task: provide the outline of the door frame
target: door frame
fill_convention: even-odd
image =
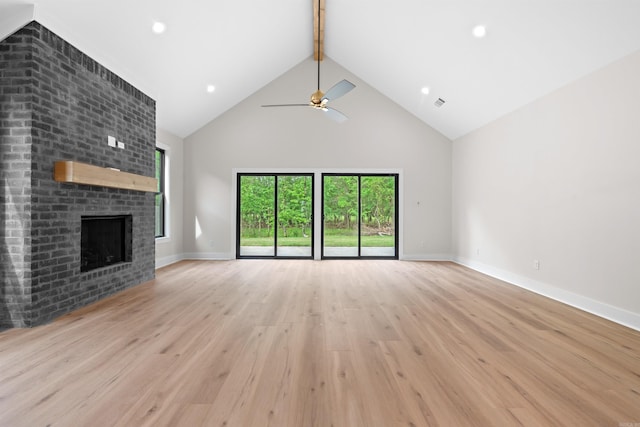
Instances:
[[[320,221],[321,225],[320,232],[320,249],[321,259],[391,259],[395,260],[399,259],[399,207],[399,173],[346,173],[333,172],[329,173],[321,173],[321,198],[319,203],[321,211]],[[324,215],[324,190],[325,176],[353,176],[358,177],[358,195],[357,199],[358,207],[357,219],[358,243],[358,256],[326,256],[324,252],[324,230],[325,226]],[[361,240],[362,236],[361,218],[362,220],[362,193],[361,189],[362,181],[362,177],[393,177],[395,182],[394,207],[394,256],[385,255],[381,256],[361,255],[362,246]]]
[[[235,202],[236,208],[235,232],[236,240],[235,245],[236,259],[314,259],[315,240],[315,174],[307,172],[303,173],[291,172],[238,172],[236,175],[236,198]],[[274,177],[274,255],[243,255],[240,253],[241,245],[241,235],[240,231],[241,223],[241,213],[240,209],[241,193],[241,180],[243,176],[259,176]],[[311,197],[310,240],[310,246],[311,252],[309,256],[304,256],[278,255],[278,177],[285,176],[297,176],[310,178],[311,184],[310,193]]]
[[[404,174],[402,168],[323,168],[315,167],[313,168],[232,168],[230,176],[231,190],[228,194],[230,202],[230,210],[227,214],[230,233],[228,243],[232,250],[228,252],[227,258],[234,258],[236,253],[237,237],[237,228],[236,224],[237,218],[237,174],[245,174],[254,173],[259,175],[272,173],[281,174],[289,173],[296,174],[314,174],[314,202],[322,199],[322,173],[348,174],[353,173],[366,175],[371,174],[398,174],[398,188],[397,195],[398,199],[397,222],[397,232],[398,236],[396,242],[398,254],[398,259],[403,259],[404,255],[403,243],[404,227]],[[321,260],[321,239],[315,238],[318,232],[321,232],[322,220],[322,208],[321,203],[314,203],[313,229],[314,233],[314,248],[313,247],[314,260]]]

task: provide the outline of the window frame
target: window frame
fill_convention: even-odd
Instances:
[[[154,222],[154,234],[156,239],[164,239],[168,237],[167,228],[167,185],[166,181],[167,175],[166,171],[167,159],[167,149],[164,148],[157,145],[154,152],[154,163],[156,167],[155,176],[158,181],[157,192],[156,190],[154,201],[154,214],[158,212],[158,196],[160,196],[160,201],[161,223],[159,227],[158,220],[157,214],[155,215]],[[158,172],[157,168],[158,164],[157,160],[157,153],[160,153],[160,171]],[[157,234],[160,227],[161,233]]]

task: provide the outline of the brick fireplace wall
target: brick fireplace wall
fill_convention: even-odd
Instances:
[[[54,182],[53,177],[54,161],[72,160],[148,176],[154,176],[155,122],[155,101],[138,90],[35,21],[0,42],[0,218],[3,222],[0,226],[0,327],[30,327],[45,323],[63,314],[154,277],[155,259],[154,224],[154,193]],[[80,272],[80,235],[82,215],[133,215],[133,262],[114,265],[84,273]],[[125,149],[112,148],[107,145],[108,134],[125,143]]]

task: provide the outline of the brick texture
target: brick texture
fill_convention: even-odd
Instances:
[[[153,194],[133,191],[54,182],[53,169],[55,160],[73,160],[148,176],[154,176],[155,122],[155,102],[135,88],[38,23],[34,21],[0,43],[0,180],[0,214],[4,225],[0,225],[0,265],[2,269],[0,293],[0,327],[28,327],[43,324],[63,314],[122,290],[153,278],[155,258]],[[133,261],[84,273],[80,273],[80,242],[82,215],[133,215]],[[112,148],[107,145],[108,134],[125,143],[125,149]]]

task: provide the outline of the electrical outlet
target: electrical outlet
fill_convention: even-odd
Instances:
[[[539,260],[534,260],[533,262],[533,266],[535,270],[539,270],[540,268],[540,264]]]

